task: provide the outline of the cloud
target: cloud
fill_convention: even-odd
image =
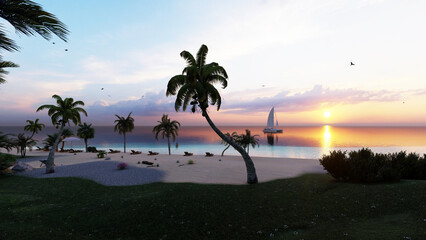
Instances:
[[[223,109],[229,112],[240,113],[251,112],[268,111],[270,107],[275,106],[275,108],[281,112],[298,112],[314,110],[320,107],[329,107],[342,104],[356,104],[364,102],[388,102],[401,100],[402,97],[400,92],[384,90],[376,91],[368,91],[350,88],[348,89],[334,89],[326,88],[320,85],[316,85],[311,89],[306,91],[293,93],[288,91],[283,91],[270,97],[257,97],[247,101],[238,101],[238,97],[231,97],[227,99],[227,103],[223,105]],[[247,92],[246,96],[250,94]]]

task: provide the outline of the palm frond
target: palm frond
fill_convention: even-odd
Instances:
[[[3,30],[4,28],[2,24],[0,24],[0,49],[2,49],[10,52],[14,51],[18,51],[19,47],[16,44],[12,39],[8,38]]]
[[[201,69],[201,67],[205,65],[205,62],[208,51],[208,47],[207,46],[203,44],[200,48],[198,52],[197,53],[197,57],[196,62],[199,69]]]
[[[182,51],[180,54],[181,57],[185,59],[189,67],[190,66],[196,66],[196,62],[193,56],[190,52],[186,51]]]
[[[184,85],[187,77],[184,75],[176,75],[170,79],[168,83],[166,92],[166,96],[175,95],[177,90],[182,86]]]

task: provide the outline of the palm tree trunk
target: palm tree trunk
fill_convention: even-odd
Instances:
[[[170,142],[170,137],[168,137],[168,147],[169,155],[171,155],[171,151]]]
[[[85,144],[85,151],[87,152],[88,151],[87,138],[84,138]]]
[[[54,155],[56,151],[56,149],[59,143],[59,141],[62,135],[65,124],[62,124],[58,135],[55,141],[53,146],[51,147],[46,163],[46,174],[53,173],[54,173]]]
[[[221,155],[222,156],[224,156],[224,152],[232,145],[228,145],[223,151]]]
[[[247,154],[249,154],[249,144],[247,147]]]
[[[225,141],[232,146],[240,153],[243,158],[245,162],[247,173],[247,183],[249,184],[253,184],[258,183],[258,181],[254,164],[251,158],[245,150],[223,134],[214,124],[211,120],[206,110],[202,108],[202,113],[203,117],[205,117],[210,126],[218,135],[220,137]]]
[[[124,153],[126,153],[126,132],[123,133],[124,137]]]

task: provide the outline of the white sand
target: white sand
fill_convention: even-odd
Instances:
[[[123,153],[107,154],[112,160],[98,159],[95,153],[61,153],[57,152],[55,155],[55,173],[49,174],[45,174],[45,167],[40,167],[39,159],[47,159],[48,152],[32,151],[27,154],[36,157],[21,159],[35,168],[31,171],[18,174],[37,178],[60,177],[80,177],[93,180],[104,185],[136,185],[154,182],[180,182],[203,183],[232,184],[246,184],[247,177],[245,164],[241,156],[217,156],[209,157],[201,156],[165,155],[149,156],[145,153],[138,155],[130,155],[130,153]],[[323,173],[325,172],[317,159],[270,158],[262,157],[252,157],[255,165],[259,182],[265,182],[278,179],[295,177],[305,173]],[[159,167],[147,167],[147,165],[137,164],[138,161],[149,161],[159,165]],[[130,166],[124,170],[117,170],[117,163],[124,162]],[[191,165],[187,163],[190,158],[196,163]]]

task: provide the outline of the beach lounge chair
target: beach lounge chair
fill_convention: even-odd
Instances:
[[[157,155],[160,153],[156,152],[148,151],[148,155]]]
[[[205,154],[206,157],[211,157],[215,155],[209,152],[206,152],[206,156]]]
[[[143,152],[139,151],[131,150],[131,153],[129,154],[134,155],[140,154]]]
[[[44,164],[46,167],[47,160],[38,160],[41,162],[40,166],[41,168]],[[57,166],[55,164],[52,166]]]
[[[142,161],[142,164],[151,165],[153,165],[153,162],[146,161]]]
[[[184,156],[192,156],[194,154],[189,152],[184,152]]]
[[[109,152],[107,153],[120,153],[120,151],[118,150],[109,149]]]
[[[38,146],[37,147],[36,151],[40,151],[44,150],[44,149]]]

